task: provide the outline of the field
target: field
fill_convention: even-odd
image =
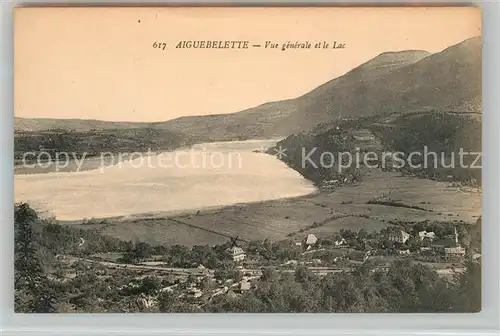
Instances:
[[[280,240],[291,236],[295,239],[301,239],[309,233],[313,233],[320,237],[338,232],[341,228],[355,230],[364,229],[368,231],[375,230],[398,223],[414,223],[427,220],[445,222],[474,224],[481,212],[481,194],[479,190],[470,189],[464,190],[449,183],[425,179],[404,177],[395,172],[374,172],[364,177],[361,185],[340,187],[333,191],[324,191],[302,197],[223,207],[216,209],[207,209],[194,213],[168,213],[132,218],[116,218],[107,220],[105,224],[72,224],[88,229],[96,229],[103,233],[125,240],[141,240],[151,244],[212,245],[227,242],[230,237],[238,236],[244,241],[269,239]],[[376,202],[380,204],[367,204]]]

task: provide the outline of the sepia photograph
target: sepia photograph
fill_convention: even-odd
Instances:
[[[14,9],[14,300],[16,313],[467,313],[481,312],[482,126],[482,34],[481,9],[473,7],[313,7],[282,8],[230,7],[47,7]]]

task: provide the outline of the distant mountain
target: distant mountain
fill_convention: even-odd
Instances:
[[[56,130],[75,131],[86,132],[94,130],[111,129],[147,128],[150,123],[128,122],[114,122],[89,119],[64,119],[42,118],[22,118],[16,117],[14,120],[14,127],[16,131],[37,131]]]
[[[384,53],[357,67],[340,77],[336,78],[297,98],[293,99],[268,103],[236,113],[215,115],[181,117],[167,122],[147,123],[106,123],[95,121],[56,121],[38,120],[37,127],[48,125],[58,128],[63,127],[122,128],[144,127],[177,131],[208,140],[263,138],[282,136],[303,131],[309,131],[319,124],[332,121],[340,117],[346,118],[413,112],[421,110],[451,110],[457,112],[481,112],[481,38],[476,37],[450,47],[439,53],[431,54],[425,51],[414,50]],[[30,120],[16,118],[15,125],[17,129],[34,128]]]
[[[345,74],[322,85],[308,93],[295,99],[268,103],[233,114],[192,117],[183,117],[165,123],[162,127],[182,130],[186,132],[215,138],[240,136],[244,138],[281,136],[313,129],[316,125],[343,117],[347,118],[431,110],[451,110],[457,112],[481,112],[481,39],[477,37],[465,41],[436,54],[416,50],[408,51],[383,53]]]
[[[416,62],[429,55],[427,51],[402,51],[404,52],[384,53],[352,70],[346,74],[322,85],[310,92],[295,99],[267,103],[239,112],[231,114],[188,117],[182,117],[167,122],[164,126],[168,128],[185,130],[186,133],[195,134],[204,134],[208,137],[218,138],[225,137],[232,138],[240,136],[244,138],[282,136],[301,131],[305,131],[326,120],[331,120],[329,106],[324,106],[324,115],[311,117],[311,108],[317,99],[320,105],[328,97],[334,94],[336,88],[376,78],[384,75],[396,69]]]

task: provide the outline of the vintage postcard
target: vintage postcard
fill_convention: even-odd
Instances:
[[[15,181],[15,311],[23,313],[151,313],[203,312],[292,313],[478,312],[481,308],[481,131],[482,121],[481,62],[482,50],[480,9],[471,7],[389,8],[59,8],[17,8],[14,13]]]

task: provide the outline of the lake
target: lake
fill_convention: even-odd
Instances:
[[[194,210],[202,208],[293,197],[309,194],[316,190],[312,183],[272,155],[254,152],[256,150],[263,150],[274,145],[277,140],[252,140],[244,141],[210,143],[195,145],[191,148],[156,154],[137,153],[120,157],[103,159],[103,166],[92,170],[72,172],[59,172],[40,174],[15,175],[15,202],[26,202],[46,216],[54,216],[60,220],[77,220],[87,218],[103,218],[185,210]]]

